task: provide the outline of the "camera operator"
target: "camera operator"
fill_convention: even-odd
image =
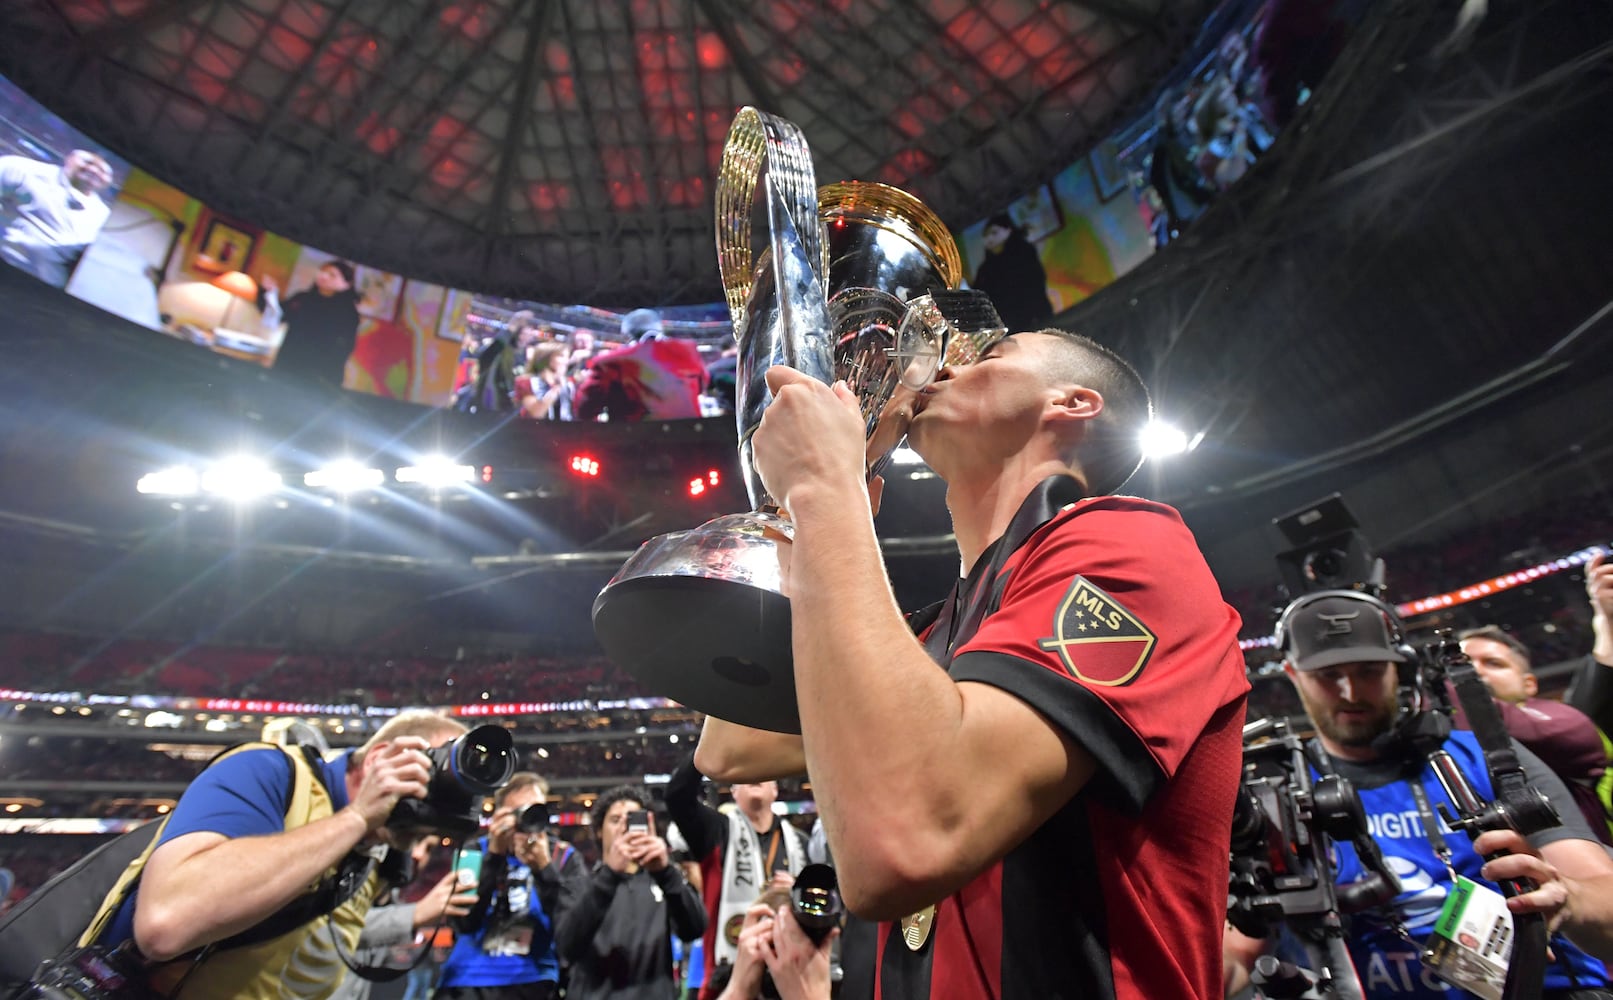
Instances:
[[[371,865],[361,887],[336,909],[261,943],[219,949],[196,963],[191,954],[254,927],[300,897],[357,851],[379,850],[395,838],[401,848],[411,845],[420,831],[393,831],[386,825],[401,799],[427,799],[434,764],[427,750],[451,742],[467,731],[458,721],[419,710],[396,715],[359,749],[319,762],[314,780],[303,779],[301,761],[279,748],[246,749],[208,767],[183,793],[142,873],[138,884],[98,941],[111,946],[131,939],[145,960],[161,964],[151,971],[151,984],[166,996],[183,979],[184,996],[211,998],[277,996],[285,989],[307,998],[327,998],[348,974],[340,953],[351,953],[382,880]],[[287,809],[306,793],[307,816],[288,819]]]
[[[600,842],[601,859],[590,876],[564,880],[555,935],[560,956],[570,963],[568,1000],[663,1000],[673,992],[671,934],[689,942],[699,937],[705,926],[705,912],[699,897],[677,864],[670,863],[667,843],[655,834],[654,819],[645,806],[649,797],[641,790],[625,785],[606,790],[594,803],[590,819]]]
[[[581,859],[570,845],[552,838],[547,830],[546,782],[534,772],[518,772],[494,796],[495,807],[488,834],[477,844],[483,853],[476,903],[467,916],[457,924],[458,938],[444,966],[435,996],[441,1000],[547,1000],[557,994],[561,969],[554,945],[554,921],[563,877],[584,877]]]
[[[1506,901],[1512,913],[1542,913],[1554,935],[1543,996],[1552,1000],[1613,998],[1606,972],[1595,956],[1613,956],[1613,862],[1586,826],[1562,782],[1524,748],[1512,744],[1531,782],[1551,799],[1565,823],[1527,838],[1509,830],[1489,830],[1473,840],[1445,828],[1432,813],[1431,800],[1453,809],[1425,756],[1406,740],[1417,715],[1401,715],[1396,665],[1410,658],[1391,607],[1363,593],[1328,591],[1301,597],[1284,612],[1277,631],[1285,668],[1317,732],[1324,764],[1354,784],[1366,812],[1369,830],[1403,887],[1387,908],[1362,911],[1350,920],[1347,942],[1367,997],[1446,996],[1467,995],[1446,986],[1420,963],[1420,940],[1430,933],[1454,879],[1438,853],[1449,849],[1454,872],[1493,888],[1499,880],[1530,879],[1537,888]],[[1483,753],[1473,733],[1449,732],[1442,745],[1481,797],[1493,797]],[[1363,877],[1362,866],[1351,845],[1339,844],[1335,884],[1346,887]],[[1248,939],[1228,929],[1227,962],[1251,963],[1255,954]]]
[[[833,942],[840,932],[836,929],[815,937],[802,927],[793,912],[786,889],[776,885],[764,893],[747,909],[739,935],[736,961],[724,972],[729,974],[717,1000],[754,1000],[763,996],[764,976],[771,980],[774,995],[781,1000],[827,1000],[831,995],[831,954]]]

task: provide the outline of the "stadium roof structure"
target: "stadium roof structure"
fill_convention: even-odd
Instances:
[[[987,217],[1076,159],[1174,63],[1213,0],[826,0],[759,3],[748,0],[21,0],[8,5],[0,68],[58,113],[127,158],[215,208],[264,225],[294,240],[380,268],[455,287],[545,301],[634,306],[719,301],[712,203],[722,144],[737,109],[752,104],[796,123],[809,138],[820,183],[849,179],[888,182],[918,195],[955,229]]]
[[[493,280],[509,274],[528,293],[631,302],[717,298],[708,204],[665,203],[676,154],[696,156],[682,176],[710,178],[715,147],[737,103],[770,105],[803,126],[819,158],[819,177],[856,176],[910,185],[955,225],[982,218],[1063,166],[1165,66],[1201,4],[1018,3],[628,4],[229,0],[18,0],[0,42],[0,69],[89,132],[192,193],[313,244],[439,281],[468,268]],[[1377,547],[1430,540],[1590,491],[1610,496],[1613,300],[1612,185],[1613,7],[1570,0],[1493,0],[1475,23],[1456,0],[1376,0],[1293,127],[1182,237],[1059,318],[1137,361],[1162,411],[1201,443],[1193,451],[1144,470],[1136,490],[1180,506],[1225,586],[1274,579],[1272,518],[1340,491]],[[55,442],[72,425],[96,455],[133,431],[196,425],[195,412],[249,414],[261,436],[298,444],[310,409],[288,404],[277,418],[273,372],[238,382],[217,377],[221,361],[172,342],[161,363],[142,344],[113,347],[92,319],[74,318],[70,334],[41,289],[0,373],[0,411],[15,415],[19,450],[50,409]],[[541,538],[537,559],[575,567],[590,552],[603,564],[650,535],[701,521],[648,486],[610,512],[545,510],[560,540]],[[935,482],[913,481],[888,488],[880,523],[898,585],[925,592],[955,563]],[[454,153],[467,138],[432,139],[431,124],[447,116],[488,126],[525,104],[497,99],[498,72],[528,65],[531,101],[552,100],[562,49],[593,111],[528,114],[512,158],[489,144],[477,158]],[[692,144],[661,139],[651,119],[670,97],[643,89],[645,24],[662,55],[682,45],[691,85],[728,87],[699,106],[722,120]],[[282,23],[316,20],[332,32],[303,31],[307,59],[275,69],[278,41],[242,39],[239,73],[199,85],[214,35],[245,20],[283,39]],[[655,459],[675,451],[662,427],[513,425],[486,438],[521,448],[518,431],[554,437],[548,450],[565,456],[573,436]],[[589,177],[530,242],[533,264],[513,252],[546,209],[527,196],[549,165]],[[1013,85],[977,75],[945,25],[1000,36],[1000,50],[981,42],[980,60],[1027,59]],[[607,136],[631,137],[645,201],[612,202]],[[896,79],[934,95],[976,95],[908,136],[903,116],[931,99],[894,95]],[[1096,67],[1060,89],[1039,82],[1035,67],[1080,48]],[[354,132],[370,112],[402,115],[398,144],[378,153]],[[15,486],[2,499],[27,513],[96,524],[42,488],[21,508]],[[469,10],[491,18],[542,14],[547,32],[465,27]],[[391,25],[369,57],[342,46],[341,24]],[[393,403],[385,420],[436,430],[461,418]],[[707,423],[694,446],[731,459],[732,432]],[[522,534],[493,527],[476,555],[510,556]],[[73,391],[91,354],[107,377],[94,392]],[[432,167],[461,162],[468,187],[439,184]],[[552,154],[538,143],[551,126],[581,144]],[[809,88],[779,76],[794,57],[811,71]],[[329,408],[372,411],[385,401],[350,395]],[[899,154],[951,145],[922,170]],[[356,64],[347,84],[330,77],[333,52]],[[981,118],[1013,92],[1029,95],[1019,110]],[[489,223],[491,208],[521,197],[527,207]],[[180,36],[192,40],[187,62],[168,52]],[[1039,42],[1038,24],[1074,25]],[[311,107],[313,91],[328,92],[333,111]],[[592,24],[592,48],[566,30]],[[481,58],[445,69],[452,52]],[[543,58],[520,58],[529,41]]]

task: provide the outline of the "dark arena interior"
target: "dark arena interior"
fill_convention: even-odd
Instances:
[[[1150,388],[1166,441],[1123,490],[1179,509],[1233,609],[1252,689],[1247,718],[1307,721],[1269,639],[1278,611],[1304,579],[1350,583],[1361,558],[1380,557],[1409,638],[1495,623],[1528,645],[1545,697],[1560,697],[1594,642],[1585,564],[1613,546],[1613,243],[1604,231],[1613,213],[1613,7],[1581,0],[790,0],[14,0],[0,36],[0,211],[7,228],[0,278],[0,553],[0,913],[118,834],[167,815],[214,754],[295,716],[334,749],[356,747],[404,708],[508,729],[521,767],[547,780],[552,829],[591,865],[601,855],[589,808],[612,785],[645,787],[651,808],[701,736],[702,711],[608,656],[592,624],[596,598],[643,542],[754,507],[739,456],[734,328],[714,247],[725,138],[739,108],[754,106],[800,127],[818,180],[888,183],[922,199],[958,245],[965,282],[992,295],[1011,328],[1028,294],[1035,325],[1080,332],[1132,361]],[[875,528],[897,603],[914,610],[944,597],[959,568],[944,482],[905,448],[889,464]],[[83,171],[81,153],[109,175],[66,190],[69,213],[99,212],[91,231],[43,246],[37,170]],[[1033,249],[1044,282],[1003,279],[992,229]],[[776,812],[806,832],[819,814],[810,780],[782,781]],[[291,347],[332,320],[343,330],[331,364]],[[403,897],[417,898],[456,861],[445,837]],[[1290,514],[1323,507],[1346,520],[1295,540]],[[600,393],[591,382],[615,363],[650,386]],[[409,978],[374,985],[375,996],[402,996]]]

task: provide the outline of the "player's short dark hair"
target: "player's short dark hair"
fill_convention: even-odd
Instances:
[[[1140,467],[1144,458],[1141,433],[1153,414],[1150,394],[1141,376],[1129,362],[1107,347],[1083,335],[1050,327],[1036,332],[1056,337],[1064,348],[1060,353],[1069,363],[1056,366],[1050,375],[1057,381],[1073,382],[1098,391],[1105,404],[1073,457],[1084,473],[1088,495],[1108,495],[1120,489]]]

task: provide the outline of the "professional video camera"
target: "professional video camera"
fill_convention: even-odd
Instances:
[[[426,751],[432,763],[426,798],[405,798],[399,801],[386,823],[392,829],[427,830],[462,839],[476,834],[480,824],[479,799],[496,791],[509,781],[515,770],[515,753],[510,732],[500,726],[484,725],[465,733],[449,744]]]
[[[1267,938],[1279,923],[1285,923],[1309,953],[1311,973],[1266,955],[1256,963],[1253,979],[1269,998],[1358,997],[1363,995],[1345,944],[1341,916],[1391,901],[1401,888],[1368,831],[1365,814],[1352,783],[1333,773],[1313,779],[1303,743],[1282,720],[1261,720],[1244,727],[1244,776],[1234,812],[1228,919],[1239,932],[1254,938]],[[1352,842],[1368,875],[1349,886],[1335,887],[1328,840]]]

